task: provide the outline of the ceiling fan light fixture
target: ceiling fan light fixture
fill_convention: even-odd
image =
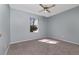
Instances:
[[[56,6],[54,5],[56,4],[40,4],[40,6],[45,10],[43,10],[46,14],[47,12],[50,13],[50,10],[49,9]]]
[[[45,13],[48,13],[46,12],[48,11],[44,10]]]

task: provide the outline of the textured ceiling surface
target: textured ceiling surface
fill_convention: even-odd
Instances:
[[[78,4],[56,4],[56,6],[49,9],[51,12],[50,13],[46,12],[47,13],[43,12],[45,11],[39,12],[44,9],[38,4],[10,4],[10,6],[11,8],[23,11],[27,12],[38,15],[46,17],[49,17],[60,13],[66,11],[75,7],[79,6]]]

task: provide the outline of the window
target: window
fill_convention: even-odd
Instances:
[[[39,28],[38,27],[38,19],[33,17],[30,17],[30,32],[38,32]]]

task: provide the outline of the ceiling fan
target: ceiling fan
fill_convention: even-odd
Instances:
[[[40,6],[44,9],[39,12],[43,12],[42,11],[50,13],[52,11],[48,10],[53,7],[55,7],[55,4],[40,4]]]

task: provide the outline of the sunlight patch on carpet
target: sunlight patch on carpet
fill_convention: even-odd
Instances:
[[[47,39],[41,39],[43,40],[39,40],[37,41],[42,42],[52,44],[57,44],[58,42],[58,41]]]

